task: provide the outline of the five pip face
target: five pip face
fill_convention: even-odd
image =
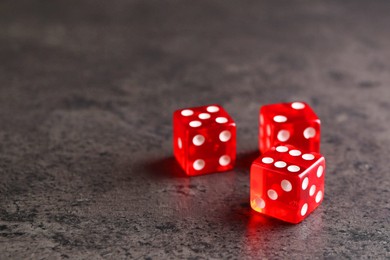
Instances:
[[[299,223],[322,203],[324,192],[325,158],[319,154],[320,144],[320,120],[310,106],[303,102],[292,102],[266,105],[261,107],[258,117],[259,121],[258,135],[259,149],[262,155],[253,162],[250,171],[250,202],[252,209],[268,216],[292,223]],[[234,166],[236,158],[236,125],[234,121],[222,106],[215,104],[211,105],[181,109],[174,112],[173,117],[173,144],[174,156],[186,174],[191,176],[231,170]]]

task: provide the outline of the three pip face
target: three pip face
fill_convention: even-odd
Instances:
[[[292,223],[299,223],[309,215],[322,202],[324,193],[325,158],[319,154],[320,144],[320,120],[310,106],[303,102],[293,102],[265,105],[260,108],[259,115],[258,139],[261,156],[253,162],[250,171],[250,204],[252,209],[268,216]],[[231,170],[235,166],[236,154],[236,125],[234,121],[221,105],[213,104],[212,105],[181,109],[174,112],[173,119],[173,142],[174,156],[188,176],[192,176]]]

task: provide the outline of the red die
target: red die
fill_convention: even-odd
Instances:
[[[281,145],[271,149],[254,161],[251,167],[250,178],[250,198],[251,206],[255,211],[292,223],[299,223],[314,210],[317,208],[322,201],[324,192],[325,162],[324,157],[317,153],[304,153],[290,145]]]
[[[319,152],[320,146],[320,120],[308,104],[301,102],[294,102],[292,103],[282,103],[263,106],[260,110],[259,141],[259,148],[262,154],[275,145],[276,143],[285,142],[305,151],[315,152]]]
[[[173,139],[174,155],[181,166],[188,175],[196,175],[214,172],[219,172],[232,169],[234,165],[236,157],[236,125],[234,121],[222,107],[218,105],[205,106],[185,109],[175,111],[173,117]]]

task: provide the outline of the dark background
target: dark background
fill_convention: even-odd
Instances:
[[[370,258],[381,259],[390,257],[389,199],[390,105],[390,1],[84,1],[0,1],[0,2],[0,258],[127,258],[286,258]],[[262,104],[302,100],[311,104],[322,121],[322,152],[327,160],[326,194],[323,204],[301,224],[291,225],[255,214],[249,207],[249,165],[257,155],[257,120],[259,108]],[[172,158],[172,112],[179,108],[203,105],[218,102],[232,115],[238,126],[238,158],[236,170],[187,179]]]

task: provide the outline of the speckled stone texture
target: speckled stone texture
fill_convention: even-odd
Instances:
[[[0,1],[0,259],[44,258],[99,259],[143,258],[148,259],[182,258],[195,259],[211,258],[236,259],[291,259],[390,258],[390,159],[390,2],[386,1],[156,1]],[[257,155],[257,111],[262,104],[302,100],[311,104],[322,121],[322,152],[327,158],[326,194],[323,204],[301,224],[291,225],[259,215],[249,207],[249,166]],[[232,116],[238,125],[238,158],[236,170],[187,179],[172,157],[172,112],[178,108],[203,105],[220,102]]]

